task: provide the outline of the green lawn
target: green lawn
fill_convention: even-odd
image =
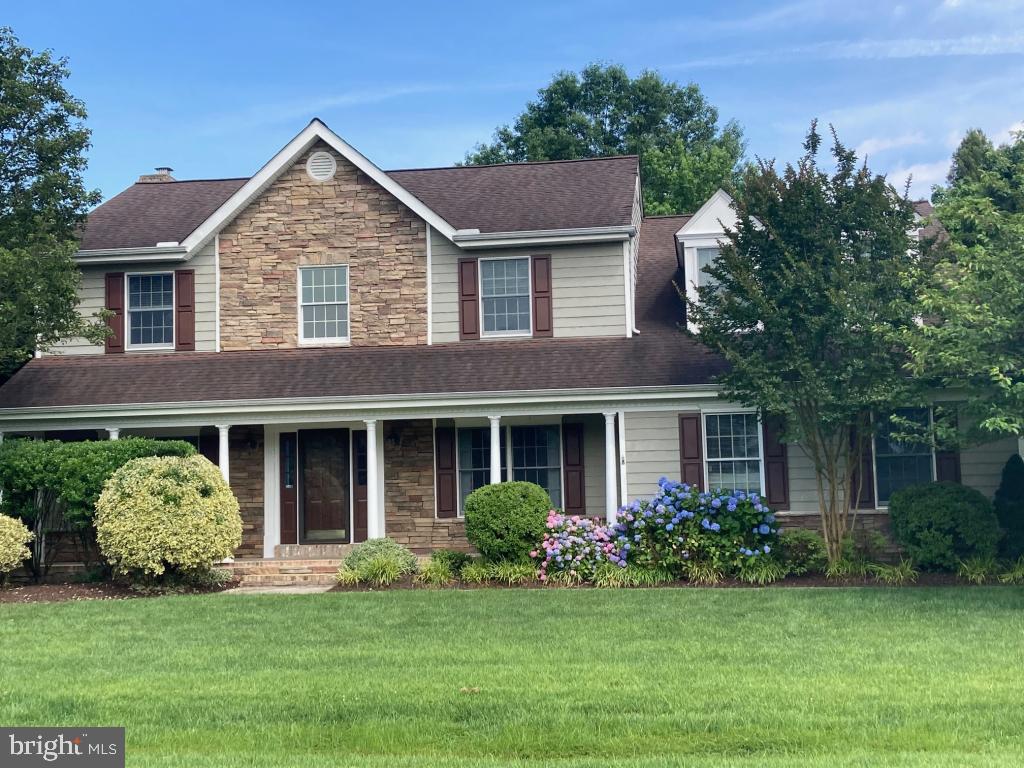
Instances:
[[[129,766],[579,766],[1017,766],[1024,756],[1024,590],[1007,588],[924,588],[916,589],[547,590],[403,591],[296,596],[218,595],[88,603],[0,605],[0,723],[7,725],[126,725]]]

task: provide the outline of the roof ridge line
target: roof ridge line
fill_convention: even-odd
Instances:
[[[495,163],[439,166],[387,169],[385,173],[394,173],[443,170],[457,170],[502,167],[518,167],[548,164],[561,164],[606,161],[628,159],[640,159],[638,154],[624,154],[622,155],[612,155],[582,158]]]

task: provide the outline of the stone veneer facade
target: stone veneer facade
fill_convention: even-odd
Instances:
[[[269,348],[294,348],[298,346],[298,267],[308,265],[349,265],[349,329],[352,346],[426,344],[427,319],[426,292],[426,225],[420,218],[324,143],[318,142],[222,230],[219,236],[221,343],[223,351]],[[320,183],[307,176],[305,165],[310,154],[319,150],[330,151],[338,165],[333,179]]]
[[[264,468],[264,433],[262,425],[232,427],[229,433],[229,461],[230,485],[239,502],[243,525],[242,544],[236,552],[236,558],[263,558],[264,500],[263,472]]]
[[[433,425],[430,420],[386,422],[385,435],[394,430],[400,441],[398,446],[384,445],[385,521],[385,534],[418,552],[426,552],[439,548],[470,550],[463,520],[458,518],[438,519],[435,514]]]

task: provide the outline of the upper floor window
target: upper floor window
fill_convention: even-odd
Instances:
[[[349,339],[348,266],[326,266],[300,267],[300,341],[312,343],[343,342]]]
[[[174,282],[173,273],[160,273],[158,274],[128,274],[127,279],[128,347],[174,347]]]
[[[531,335],[530,258],[480,259],[482,329],[484,335]]]
[[[697,269],[696,282],[698,287],[713,286],[718,283],[713,276],[704,271],[705,267],[711,266],[718,257],[720,250],[716,247],[699,247],[696,249],[697,255]]]
[[[875,475],[878,505],[886,507],[893,493],[906,486],[933,481],[935,477],[935,463],[933,449],[929,443],[909,439],[904,435],[893,435],[902,431],[925,434],[930,426],[931,412],[926,408],[898,409],[894,415],[909,422],[914,429],[902,428],[886,419],[880,424],[874,440]]]
[[[730,414],[705,414],[705,456],[709,489],[738,490],[750,493],[761,492],[761,431],[757,415],[753,413],[734,413]]]

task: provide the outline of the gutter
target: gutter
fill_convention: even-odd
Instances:
[[[483,233],[475,229],[458,229],[452,237],[453,242],[466,249],[496,247],[524,246],[550,244],[617,241],[626,240],[637,235],[637,230],[632,224],[607,227],[595,227]]]
[[[187,249],[179,245],[162,246],[104,249],[80,250],[73,255],[73,260],[82,265],[112,263],[140,263],[169,261],[174,262],[183,262],[188,260],[189,256]]]

